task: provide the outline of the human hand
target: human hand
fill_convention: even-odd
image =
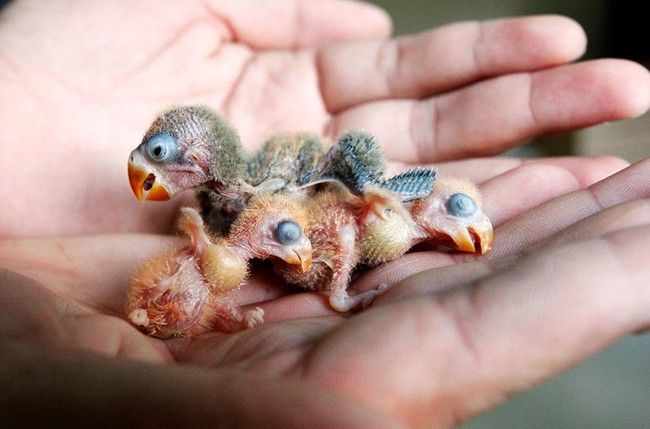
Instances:
[[[320,131],[328,137],[349,126],[369,128],[384,143],[393,169],[410,162],[430,162],[498,152],[527,137],[635,115],[648,107],[647,72],[630,63],[608,60],[565,66],[583,50],[584,37],[575,25],[558,18],[519,19],[498,24],[452,26],[394,45],[358,39],[385,39],[389,28],[381,14],[359,10],[343,13],[338,1],[314,23],[313,4],[304,2],[301,27],[290,26],[294,2],[269,2],[261,13],[246,2],[191,4],[89,2],[63,7],[18,0],[3,12],[0,42],[0,103],[4,126],[2,140],[13,156],[0,158],[0,190],[11,197],[0,214],[3,237],[130,231],[168,231],[178,203],[141,206],[131,196],[124,169],[126,157],[156,112],[171,102],[205,103],[222,108],[239,129],[249,149],[273,131],[291,129]],[[13,412],[32,418],[62,417],[92,420],[101,409],[120,423],[165,421],[202,422],[219,421],[297,424],[304,421],[379,427],[382,419],[442,423],[465,418],[549,376],[642,325],[648,299],[636,284],[649,276],[642,260],[631,265],[625,291],[640,297],[634,302],[616,291],[624,276],[613,266],[598,288],[589,288],[580,274],[592,266],[580,258],[571,266],[556,255],[585,253],[599,245],[596,236],[612,230],[611,241],[623,235],[630,247],[613,247],[610,255],[629,262],[646,229],[638,227],[639,239],[622,230],[645,223],[645,201],[610,209],[574,228],[576,242],[549,244],[509,263],[466,263],[426,273],[417,272],[466,260],[437,253],[414,254],[368,275],[355,285],[359,290],[411,276],[392,289],[370,311],[348,318],[330,314],[323,298],[314,294],[287,295],[284,287],[258,277],[241,290],[240,303],[265,303],[268,326],[234,335],[214,334],[186,343],[166,343],[143,336],[121,319],[125,288],[136,264],[155,250],[178,242],[172,237],[120,234],[65,239],[4,241],[0,253],[0,265],[34,279],[2,278],[4,365],[5,394],[14,404],[58,402],[39,414],[14,405]],[[583,193],[553,201],[555,196],[586,187],[623,167],[621,160],[575,158],[526,162],[495,159],[440,163],[441,173],[469,176],[482,184],[487,212],[498,226],[493,257],[512,255],[596,210]],[[632,173],[598,185],[610,204],[647,197],[647,188]],[[544,278],[545,284],[532,292],[549,294],[527,299],[517,294]],[[476,311],[463,312],[463,302],[476,289]],[[538,271],[550,261],[562,263],[545,278]],[[584,305],[584,312],[560,311],[566,302]],[[181,368],[172,361],[209,365],[211,369]],[[627,171],[647,177],[647,163]],[[483,38],[475,49],[465,49],[479,32]],[[25,184],[25,170],[38,180],[32,187]],[[436,294],[430,284],[458,290]],[[612,256],[598,252],[601,270]],[[134,403],[144,404],[139,413],[126,413]],[[534,323],[553,322],[540,333]],[[609,218],[628,213],[610,226]],[[132,358],[156,362],[135,365]],[[336,40],[358,40],[329,47]],[[111,357],[106,361],[80,351]],[[465,348],[477,350],[475,362]],[[354,26],[340,17],[354,16]],[[574,330],[560,329],[575,322]]]
[[[317,423],[350,427],[394,427],[399,423],[438,428],[461,422],[554,375],[630,333],[650,327],[650,298],[647,241],[650,237],[650,160],[646,160],[589,187],[553,199],[513,217],[508,214],[519,210],[511,196],[521,187],[517,171],[487,179],[481,187],[487,201],[503,203],[490,207],[496,226],[494,247],[490,259],[426,252],[411,254],[371,273],[356,284],[357,289],[371,288],[378,278],[396,284],[377,299],[370,309],[350,317],[331,313],[322,295],[292,294],[258,276],[240,290],[239,302],[263,306],[269,323],[235,334],[213,333],[186,340],[164,341],[145,336],[122,320],[124,287],[135,266],[155,248],[178,244],[178,239],[162,236],[120,234],[72,238],[7,240],[0,245],[0,264],[34,280],[27,280],[5,272],[0,279],[0,326],[3,388],[0,403],[47,405],[36,413],[17,406],[4,409],[27,421],[91,422],[101,414],[103,421],[124,424],[198,424],[301,425]],[[127,412],[137,403],[139,412]],[[173,362],[193,364],[189,368]]]
[[[371,6],[343,1],[218,1],[192,2],[130,1],[69,3],[16,0],[3,9],[0,30],[0,113],[3,125],[0,136],[10,155],[0,158],[0,194],[11,195],[0,213],[0,237],[119,232],[169,232],[182,199],[164,203],[139,205],[130,194],[125,169],[126,158],[156,113],[172,103],[206,103],[223,112],[236,126],[249,150],[274,131],[306,130],[332,137],[348,127],[363,127],[376,134],[395,170],[407,163],[428,163],[496,153],[533,136],[636,115],[648,108],[648,71],[630,62],[607,60],[567,65],[583,53],[586,39],[578,25],[563,17],[541,17],[458,24],[388,42],[390,23],[384,14]],[[517,161],[487,159],[470,163],[451,163],[446,170],[463,176],[484,175],[517,167]],[[565,189],[575,183],[569,175],[556,187]]]

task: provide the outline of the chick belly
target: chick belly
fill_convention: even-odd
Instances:
[[[374,222],[365,229],[358,242],[359,255],[363,263],[370,266],[376,265],[397,259],[410,249],[412,242],[408,229],[402,224],[398,222]]]
[[[165,297],[154,301],[147,309],[151,321],[146,330],[151,335],[161,338],[184,337],[192,337],[210,331],[214,315],[211,293],[207,292],[197,296],[194,294],[171,294]]]
[[[210,330],[215,313],[215,301],[194,259],[179,253],[155,257],[145,263],[135,277],[127,297],[126,314],[133,323],[150,335],[162,338],[197,335]]]
[[[228,247],[216,245],[210,245],[204,250],[201,261],[201,268],[205,279],[209,284],[213,292],[218,293],[225,293],[240,286],[243,282],[247,274],[248,267],[246,261],[240,258],[235,254]]]

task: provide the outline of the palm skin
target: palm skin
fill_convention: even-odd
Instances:
[[[150,254],[179,240],[173,237],[143,234],[168,232],[180,202],[140,206],[130,194],[125,171],[126,157],[156,113],[171,102],[208,103],[221,109],[240,131],[249,149],[275,130],[308,130],[332,136],[349,126],[368,128],[383,144],[395,170],[405,163],[442,161],[499,151],[528,136],[641,114],[648,106],[648,72],[633,64],[611,60],[562,66],[580,54],[585,42],[578,28],[564,19],[548,17],[483,25],[482,32],[466,23],[404,41],[399,50],[382,40],[389,30],[385,18],[375,11],[345,10],[346,2],[327,2],[331,15],[311,13],[311,2],[209,2],[180,7],[175,3],[86,2],[65,8],[53,2],[33,10],[33,2],[17,1],[4,10],[0,41],[0,99],[3,143],[13,156],[0,158],[0,192],[14,196],[0,213],[3,238],[99,233],[105,235],[70,238],[7,239],[0,244],[0,266],[31,278],[25,279],[4,271],[0,282],[3,306],[3,368],[39,365],[75,379],[89,409],[64,394],[40,417],[92,418],[92,409],[115,410],[121,405],[105,394],[97,378],[103,374],[130,399],[152,404],[151,411],[120,418],[143,422],[179,418],[206,422],[228,415],[254,422],[294,424],[317,421],[351,427],[379,427],[396,423],[449,425],[488,408],[592,354],[618,338],[648,326],[650,299],[645,285],[650,274],[644,253],[650,217],[646,203],[650,165],[645,161],[583,191],[579,191],[623,168],[625,163],[611,159],[562,159],[525,162],[503,159],[457,161],[438,165],[445,174],[468,177],[481,183],[485,211],[496,225],[494,251],[486,262],[434,252],[415,253],[369,273],[355,284],[360,291],[385,283],[396,284],[366,312],[352,316],[332,315],[320,294],[289,294],[282,285],[256,277],[240,295],[241,304],[263,303],[268,325],[236,334],[210,334],[191,341],[164,342],[144,336],[122,319],[125,287],[137,264]],[[23,372],[3,393],[14,401],[32,402],[57,388],[65,393],[71,378],[47,386],[35,372]],[[472,45],[472,35],[481,33],[473,62],[460,50],[447,50],[450,38]],[[271,12],[281,32],[260,26]],[[449,51],[448,69],[430,67]],[[351,15],[368,25],[350,25],[339,17]],[[381,40],[328,45],[335,41],[372,38]],[[38,172],[38,182],[26,184],[26,172]],[[300,404],[302,416],[291,413],[286,404]],[[200,368],[180,368],[174,361],[197,364]],[[539,268],[554,266],[540,279]],[[359,86],[356,75],[368,80]],[[329,23],[327,34],[317,31]]]

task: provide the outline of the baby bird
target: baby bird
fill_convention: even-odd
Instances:
[[[420,241],[428,241],[447,245],[453,250],[483,254],[487,253],[491,248],[493,237],[493,227],[488,217],[483,213],[481,196],[477,187],[469,181],[456,178],[446,177],[439,180],[429,196],[412,202],[410,206],[410,211],[413,219],[422,231]]]
[[[241,221],[236,222],[230,237],[213,239],[207,234],[201,217],[195,209],[181,208],[180,229],[192,239],[190,245],[180,250],[164,253],[145,262],[134,278],[127,300],[126,311],[130,321],[152,335],[163,338],[179,336],[193,336],[212,330],[215,324],[226,327],[230,321],[241,321],[250,328],[263,320],[263,312],[258,308],[242,313],[232,301],[228,293],[241,285],[247,276],[249,259],[281,258],[287,264],[297,264],[303,269],[308,269],[311,263],[311,244],[302,231],[306,226],[306,215],[295,211],[300,208],[294,201],[283,196],[256,199],[242,215]]]
[[[309,218],[307,233],[313,249],[311,269],[300,271],[296,265],[291,266],[278,261],[274,262],[274,270],[288,283],[312,290],[329,290],[329,303],[335,310],[343,312],[348,311],[360,304],[372,299],[380,292],[370,291],[355,295],[350,295],[347,290],[350,279],[350,274],[359,261],[359,254],[357,244],[359,233],[357,218],[360,208],[342,189],[330,188],[315,195],[307,201],[305,205]]]
[[[143,263],[132,280],[125,307],[127,316],[130,321],[150,335],[162,338],[185,336],[192,337],[210,331],[218,315],[218,295],[211,292],[212,286],[203,274],[204,252],[213,245],[193,216],[197,213],[191,209],[183,209],[178,227],[191,239],[191,244],[179,250],[167,251],[151,258]],[[245,276],[245,270],[242,274],[240,261],[229,254],[233,260],[231,265],[239,268],[240,273],[235,273],[232,277]],[[221,263],[228,264],[229,260]]]
[[[359,262],[372,265],[399,257],[411,247],[413,236],[418,229],[403,202],[430,194],[434,183],[436,171],[431,169],[414,169],[388,179],[383,179],[383,161],[376,161],[382,155],[372,138],[362,132],[354,131],[343,136],[336,150],[341,156],[329,160],[335,167],[326,169],[336,174],[317,177],[332,185],[308,199],[306,206],[309,217],[308,235],[313,247],[313,268],[306,272],[300,272],[294,267],[279,263],[274,264],[276,272],[288,282],[311,290],[328,290],[330,305],[338,311],[343,312],[370,301],[382,291],[376,290],[350,295],[348,289],[351,272]],[[356,154],[359,146],[374,153],[371,160],[359,161],[361,154]]]
[[[384,160],[379,146],[372,135],[363,131],[354,130],[344,133],[325,155],[320,138],[306,133],[277,136],[266,142],[258,152],[249,157],[243,149],[237,132],[213,110],[204,106],[182,106],[168,109],[155,120],[144,135],[142,142],[130,155],[128,166],[129,181],[133,192],[138,200],[167,200],[183,190],[195,189],[201,209],[201,215],[212,231],[220,235],[227,235],[232,224],[252,196],[283,191],[307,195],[312,193],[316,183],[335,181],[342,184],[359,196],[367,184],[377,184],[403,194],[403,201],[421,197],[429,194],[435,175],[435,170],[420,170],[418,180],[410,181],[404,177],[383,181]]]
[[[286,194],[276,194],[253,198],[234,223],[227,240],[232,250],[246,260],[261,259],[281,260],[304,271],[310,270],[312,262],[312,244],[306,234],[308,226],[308,214],[303,203],[294,197]]]
[[[236,217],[244,208],[250,196],[259,194],[276,192],[301,180],[307,172],[314,169],[323,152],[322,145],[317,137],[306,134],[276,137],[267,142],[257,154],[249,158],[242,146],[237,132],[213,110],[205,106],[181,106],[166,110],[151,125],[145,134],[141,144],[131,152],[128,164],[129,181],[133,192],[138,200],[167,200],[183,190],[195,189],[202,209],[202,214],[214,231],[224,235]]]
[[[493,230],[491,222],[481,209],[481,198],[477,187],[468,181],[448,177],[438,179],[430,195],[407,203],[401,203],[399,197],[386,189],[376,187],[369,189],[365,198],[368,204],[372,204],[372,210],[365,209],[359,220],[363,227],[358,246],[361,261],[368,265],[375,265],[396,259],[418,243],[426,241],[460,251],[484,254],[490,250],[493,237]]]
[[[246,155],[241,145],[237,132],[224,120],[209,108],[201,106],[186,106],[172,108],[162,113],[151,125],[145,134],[141,144],[131,152],[128,165],[129,182],[137,200],[167,200],[179,192],[210,182],[214,182],[223,186],[231,185],[244,176]]]

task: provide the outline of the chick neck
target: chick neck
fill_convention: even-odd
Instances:
[[[207,139],[210,143],[211,147],[212,159],[210,165],[210,172],[212,177],[215,182],[227,185],[231,184],[244,177],[247,159],[246,154],[244,150],[239,136],[234,128],[220,118],[215,116],[212,121],[211,128],[207,134]]]

